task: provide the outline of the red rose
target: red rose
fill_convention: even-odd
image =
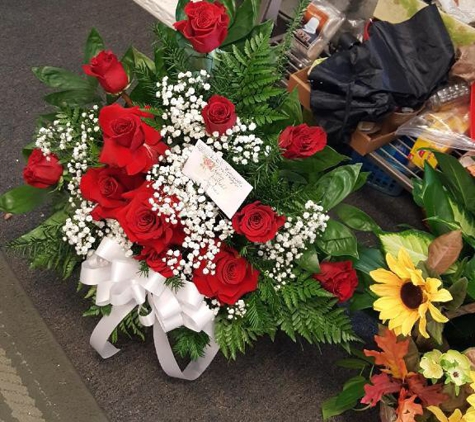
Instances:
[[[234,305],[244,294],[256,290],[259,276],[259,271],[255,270],[245,259],[239,256],[238,252],[225,246],[216,256],[214,260],[216,266],[214,275],[208,274],[204,274],[202,267],[194,272],[193,280],[199,292],[209,298],[216,298],[223,303],[230,305]]]
[[[217,132],[221,135],[225,135],[226,131],[234,126],[237,120],[237,116],[235,112],[235,108],[234,104],[224,97],[217,95],[213,95],[208,101],[207,105],[203,108],[202,113],[207,132],[210,134]]]
[[[98,203],[93,212],[95,219],[114,218],[113,210],[119,207],[126,205],[128,201],[123,196],[123,194],[140,187],[145,180],[142,174],[131,176],[127,175],[123,169],[108,167],[91,168],[81,177],[80,187],[82,195],[86,200]]]
[[[175,23],[174,27],[184,35],[190,42],[195,50],[200,53],[208,53],[219,47],[227,37],[229,24],[230,20],[225,7],[219,2],[210,3],[206,1],[201,1],[195,2],[191,1],[185,5],[184,11],[188,18],[187,20],[183,20]]]
[[[174,276],[173,269],[168,266],[167,261],[171,258],[167,256],[165,250],[159,253],[152,247],[147,246],[142,249],[140,254],[136,258],[136,259],[145,261],[150,268],[154,271],[162,275],[167,278],[170,278]],[[181,257],[171,257],[174,258],[179,262],[181,259]]]
[[[126,206],[116,211],[116,218],[125,232],[129,240],[137,243],[143,246],[148,246],[152,247],[159,253],[171,245],[181,244],[184,238],[182,228],[176,225],[172,225],[169,221],[168,217],[164,215],[158,215],[157,211],[153,211],[149,199],[152,198],[155,191],[151,188],[144,185],[141,188],[124,194],[124,198],[131,200]]]
[[[263,205],[258,201],[247,205],[234,215],[232,222],[234,230],[239,234],[243,235],[250,241],[258,243],[264,243],[274,238],[277,232],[285,223],[286,217],[284,216],[278,216],[270,206]]]
[[[84,72],[88,75],[96,77],[103,88],[107,92],[113,94],[121,93],[129,83],[128,77],[121,62],[118,60],[117,56],[110,51],[102,51],[92,58],[89,64],[83,66]]]
[[[312,276],[321,283],[324,289],[332,293],[338,298],[340,302],[344,302],[350,299],[353,295],[358,283],[357,273],[353,268],[351,261],[345,261],[341,262],[321,262],[320,267],[321,272]]]
[[[306,124],[302,124],[297,126],[289,126],[282,132],[279,138],[279,147],[283,149],[283,156],[288,159],[305,158],[309,157],[322,150],[326,146],[327,140],[327,134],[321,127],[315,126],[310,127]]]
[[[24,168],[23,175],[25,182],[29,185],[39,188],[47,188],[57,183],[61,177],[63,172],[63,168],[56,155],[52,154],[45,156],[40,149],[34,149],[29,157],[26,167]]]
[[[150,114],[140,111],[138,107],[124,108],[118,104],[114,104],[102,108],[99,115],[99,123],[103,132],[104,140],[104,145],[100,157],[100,162],[111,166],[122,167],[126,169],[127,174],[132,175],[142,172],[147,172],[157,161],[159,156],[163,154],[168,147],[164,143],[160,142],[161,138],[160,133],[142,121],[140,117],[145,117]]]

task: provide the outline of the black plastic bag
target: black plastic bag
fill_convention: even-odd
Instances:
[[[420,11],[407,21],[397,24],[391,24],[387,22],[376,22],[371,26],[369,40],[348,50],[338,52],[313,69],[309,77],[312,86],[311,99],[311,106],[318,124],[326,129],[331,144],[345,143],[360,121],[377,121],[397,107],[410,107],[414,109],[421,107],[431,94],[445,80],[454,60],[454,47],[436,6],[428,6]]]

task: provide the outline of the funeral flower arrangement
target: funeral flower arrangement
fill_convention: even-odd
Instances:
[[[475,183],[472,177],[454,157],[434,151],[438,164],[438,170],[426,165],[423,181],[415,182],[414,198],[424,209],[429,232],[410,229],[397,233],[385,233],[367,215],[346,205],[340,205],[336,213],[350,221],[353,228],[361,230],[371,230],[378,234],[382,250],[360,248],[360,260],[355,266],[362,282],[352,299],[351,308],[375,310],[381,324],[379,335],[375,336],[376,347],[362,351],[353,350],[354,357],[340,362],[342,366],[359,370],[360,374],[348,381],[340,395],[323,404],[324,418],[330,417],[352,408],[366,409],[380,405],[382,421],[410,422],[414,421],[467,422],[475,421],[475,324]]]
[[[310,342],[347,343],[355,339],[348,316],[336,302],[350,299],[358,283],[349,258],[357,256],[356,240],[347,225],[329,218],[328,211],[365,182],[358,165],[336,166],[346,159],[326,145],[326,135],[322,128],[305,125],[297,96],[279,88],[289,36],[282,46],[270,47],[271,23],[257,24],[258,1],[246,0],[238,8],[230,1],[178,3],[176,31],[157,23],[153,59],[131,47],[120,60],[105,45],[95,29],[87,39],[82,77],[63,69],[45,66],[33,69],[40,81],[57,90],[44,98],[57,110],[40,118],[34,142],[25,148],[24,186],[14,188],[0,197],[1,211],[22,214],[49,200],[54,213],[34,230],[11,243],[12,248],[28,254],[33,266],[57,270],[67,279],[80,264],[80,284],[89,286],[86,297],[94,301],[86,314],[102,317],[91,337],[91,344],[105,359],[118,351],[112,344],[121,332],[143,336],[151,326],[159,359],[167,374],[192,380],[200,375],[218,350],[232,359],[261,335],[274,336],[279,329],[295,340],[298,335]],[[166,334],[171,334],[174,352],[193,361],[183,372],[177,365]]]

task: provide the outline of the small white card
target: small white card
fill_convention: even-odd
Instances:
[[[229,218],[232,218],[241,205],[252,190],[252,186],[232,167],[221,157],[202,141],[198,141],[193,150],[190,157],[185,164],[183,170],[184,174],[202,187],[206,193]]]

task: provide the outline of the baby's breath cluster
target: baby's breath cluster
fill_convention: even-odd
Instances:
[[[211,76],[203,69],[200,73],[196,74],[189,72],[178,74],[178,81],[176,85],[171,84],[166,76],[157,85],[156,97],[161,99],[162,104],[168,108],[168,112],[161,115],[162,119],[166,122],[161,131],[161,135],[165,138],[168,145],[173,145],[179,139],[185,143],[190,143],[200,139],[219,153],[223,151],[230,153],[233,163],[245,165],[251,162],[258,163],[264,142],[253,133],[257,126],[253,121],[246,126],[238,117],[235,125],[227,130],[225,134],[221,135],[217,132],[210,134],[206,133],[202,111],[207,104],[204,97],[210,86],[207,81]],[[268,151],[263,151],[266,156]]]
[[[266,260],[270,260],[275,262],[275,266],[266,275],[275,281],[277,290],[289,280],[296,278],[293,271],[295,264],[302,256],[308,245],[314,243],[318,235],[326,229],[327,223],[329,216],[323,212],[323,208],[319,205],[309,200],[305,205],[305,211],[301,216],[293,217],[288,217],[284,226],[273,240],[262,245],[258,253]]]
[[[56,139],[57,134],[53,127],[41,127],[38,131],[37,136],[35,140],[35,146],[40,149],[49,162],[50,158],[52,143],[56,143]]]
[[[210,85],[206,82],[209,77],[208,73],[203,70],[198,74],[194,76],[191,72],[181,73],[178,76],[178,81],[176,85],[168,84],[168,78],[166,75],[156,86],[160,89],[156,93],[156,97],[160,99],[163,105],[168,108],[168,112],[163,114],[162,118],[166,123],[161,130],[161,134],[169,145],[173,144],[175,138],[181,138],[185,143],[189,143],[194,140],[198,140],[206,137],[203,118],[201,112],[206,103],[203,96],[206,91],[210,89]]]
[[[65,173],[69,173],[71,176],[67,187],[71,195],[69,201],[73,207],[76,205],[77,200],[81,198],[79,187],[83,173],[87,170],[90,164],[89,159],[91,155],[89,150],[90,144],[94,142],[100,130],[97,114],[98,106],[94,105],[92,110],[82,113],[79,125],[81,130],[79,136],[75,137],[75,141],[72,147],[72,152],[71,159],[68,161]],[[69,122],[65,124],[69,126]]]
[[[96,227],[100,229],[106,226],[104,222],[95,222],[90,214],[96,204],[94,204],[88,201],[82,201],[75,210],[72,217],[67,219],[63,227],[64,236],[63,241],[67,242],[74,247],[77,254],[81,256],[86,256],[96,241],[96,236],[103,236],[102,230],[95,230]]]
[[[190,277],[194,269],[198,268],[203,264],[203,272],[213,274],[215,267],[213,261],[221,246],[222,242],[234,233],[231,222],[220,217],[219,208],[207,198],[203,189],[182,173],[183,166],[188,159],[193,148],[191,145],[183,147],[176,145],[166,152],[160,164],[153,167],[148,177],[155,192],[150,201],[152,208],[159,215],[165,215],[171,224],[178,224],[182,226],[185,234],[185,238],[179,250],[170,249],[167,253],[168,257],[173,257],[177,258],[172,267],[175,275],[185,280]],[[169,258],[164,258],[164,262],[168,262]]]

